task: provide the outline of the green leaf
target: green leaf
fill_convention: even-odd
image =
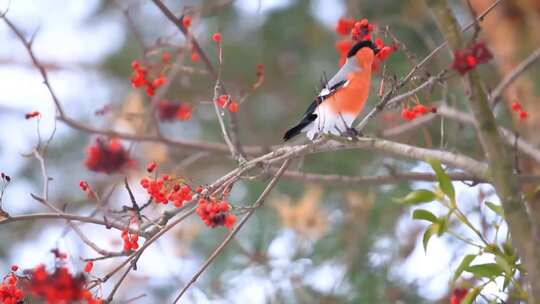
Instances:
[[[432,236],[438,232],[439,228],[437,223],[435,223],[428,226],[428,227],[424,233],[423,236],[423,246],[426,253],[427,253],[427,247],[429,240]]]
[[[512,272],[510,264],[503,256],[497,255],[495,258],[496,263],[500,266],[502,270],[506,273],[507,277],[511,277],[512,276]]]
[[[434,223],[438,222],[438,219],[434,214],[427,210],[423,209],[417,209],[413,211],[413,213],[412,218],[418,220],[425,220]]]
[[[478,277],[482,277],[491,278],[498,276],[503,272],[503,270],[498,264],[494,263],[488,263],[484,264],[480,264],[467,267],[465,270],[466,271],[471,273]]]
[[[395,200],[400,203],[409,205],[413,205],[430,202],[434,200],[435,200],[436,196],[435,193],[429,190],[421,189],[419,189],[411,192],[403,198]]]
[[[487,207],[497,214],[501,216],[505,215],[504,214],[504,211],[501,205],[498,205],[488,201],[485,202],[485,203]]]
[[[454,274],[453,281],[455,282],[461,275],[466,268],[468,268],[471,263],[476,257],[477,255],[474,254],[470,254],[465,256],[464,257],[459,265],[456,270]]]
[[[440,163],[439,161],[435,159],[429,158],[427,161],[429,162],[437,177],[440,189],[449,197],[452,203],[455,203],[455,191],[452,182],[450,178],[445,172],[442,168]]]
[[[443,217],[438,218],[438,229],[437,234],[439,237],[445,233],[448,229],[448,217],[445,216]]]
[[[480,292],[480,288],[476,287],[469,290],[469,291],[463,300],[461,300],[460,304],[472,304]]]

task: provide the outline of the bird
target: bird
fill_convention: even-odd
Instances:
[[[305,132],[307,137],[311,140],[322,134],[328,134],[353,136],[357,135],[356,130],[351,127],[352,123],[362,111],[369,94],[372,69],[372,64],[379,50],[375,44],[370,40],[364,40],[353,45],[347,54],[345,62],[335,75],[325,84],[320,92],[308,108],[299,122],[284,134],[283,139],[285,142],[301,133]]]

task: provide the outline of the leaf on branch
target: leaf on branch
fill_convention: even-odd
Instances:
[[[500,275],[503,271],[503,270],[498,264],[494,263],[488,263],[484,264],[480,264],[467,267],[465,270],[466,271],[471,273],[478,277],[494,278],[495,277]]]
[[[440,189],[447,195],[453,204],[455,203],[455,190],[453,186],[452,182],[450,178],[443,169],[439,161],[435,159],[430,158],[427,160],[436,174]]]
[[[420,189],[410,192],[409,194],[402,198],[398,199],[395,200],[399,203],[400,203],[408,205],[413,205],[430,202],[436,199],[436,194],[433,192],[429,190],[424,189]]]
[[[512,277],[512,272],[510,263],[508,262],[504,256],[497,255],[495,258],[496,263],[498,264],[505,273],[507,277]]]
[[[464,256],[464,257],[459,265],[456,270],[454,274],[453,281],[455,282],[461,275],[465,269],[469,267],[469,266],[476,257],[478,255],[472,254],[471,254]]]
[[[423,209],[417,209],[413,211],[413,213],[412,218],[416,220],[425,220],[433,223],[437,223],[438,222],[438,218],[431,212],[427,210]]]
[[[436,223],[432,224],[431,224],[424,233],[423,236],[423,244],[424,250],[427,254],[427,246],[430,239],[433,235],[438,233],[439,229],[439,225]]]

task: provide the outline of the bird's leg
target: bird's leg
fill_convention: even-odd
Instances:
[[[362,134],[358,132],[355,128],[349,127],[347,127],[346,130],[341,133],[342,136],[353,139],[358,137],[361,136],[362,136]]]
[[[343,131],[341,131],[341,136],[345,137],[352,140],[360,135],[356,129],[349,126],[343,117],[341,113],[339,115],[342,121],[344,126],[345,126],[345,130]]]

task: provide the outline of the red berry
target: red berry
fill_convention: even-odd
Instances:
[[[427,113],[428,111],[428,110],[425,106],[421,104],[417,104],[413,109],[413,111],[414,113],[422,115]]]
[[[526,119],[528,116],[528,112],[527,112],[523,110],[522,109],[519,113],[519,118],[522,120]]]
[[[139,69],[140,67],[140,62],[137,60],[133,60],[131,64],[131,67],[135,70]]]
[[[149,172],[150,173],[154,171],[157,166],[156,162],[150,162],[147,166],[147,172]]]
[[[229,100],[230,96],[228,95],[221,95],[221,97],[220,95],[216,101],[220,107],[224,108],[227,103]]]
[[[516,101],[517,102],[513,102],[511,105],[512,110],[514,111],[518,111],[522,110],[522,107],[520,103]]]
[[[89,189],[89,186],[87,182],[85,181],[80,181],[79,185],[81,189],[81,190],[86,191]]]
[[[217,32],[212,35],[212,40],[215,42],[219,43],[221,41],[222,37],[221,33]]]
[[[165,84],[167,80],[166,76],[163,75],[153,80],[152,85],[153,87],[157,88]]]
[[[231,112],[236,113],[238,111],[239,105],[238,103],[233,101],[234,102],[231,102],[228,106],[228,110]]]
[[[182,19],[182,23],[185,28],[188,29],[190,27],[192,20],[191,16],[185,15]]]
[[[167,63],[165,62],[169,62],[171,58],[171,54],[169,52],[165,51],[164,51],[161,56],[161,58],[162,62]]]
[[[195,62],[200,60],[200,57],[198,53],[197,52],[193,52],[191,55],[191,60]]]
[[[93,262],[91,261],[87,261],[84,267],[83,271],[87,273],[91,272],[91,271],[93,267]]]
[[[27,119],[27,120],[35,117],[40,115],[40,112],[37,111],[33,111],[25,114],[25,119]]]

